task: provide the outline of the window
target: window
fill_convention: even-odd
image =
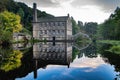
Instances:
[[[58,26],[58,22],[55,22],[55,26]]]
[[[65,23],[63,22],[60,23],[61,26],[65,26]]]
[[[42,26],[42,23],[39,23],[39,26]]]
[[[58,35],[60,32],[60,30],[58,30]]]
[[[47,21],[47,24],[46,22],[48,28],[49,24]]]
[[[51,34],[51,30],[49,30],[49,34]]]
[[[53,26],[55,26],[55,23],[53,21]]]
[[[64,33],[64,30],[62,30],[62,33]]]
[[[43,33],[41,29],[39,32],[39,36],[40,35]]]
[[[42,23],[42,26],[45,26],[45,23]]]
[[[47,34],[47,30],[43,31],[46,33],[44,34]]]
[[[55,30],[54,29],[52,33],[55,34]]]
[[[51,22],[51,26],[54,26],[54,24],[55,23]]]
[[[58,22],[58,26],[60,26],[60,22]]]

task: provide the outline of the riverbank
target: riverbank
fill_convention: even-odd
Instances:
[[[99,40],[96,42],[100,43],[104,43],[114,45],[120,45],[120,41],[116,40]]]
[[[101,43],[111,44],[112,46],[111,45],[110,49],[106,50],[113,53],[118,54],[120,55],[120,41],[116,40],[100,40],[96,42]]]

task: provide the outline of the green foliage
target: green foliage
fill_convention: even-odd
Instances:
[[[73,48],[72,56],[72,60],[74,60],[79,53],[79,52],[80,51],[75,48]]]
[[[80,27],[80,31],[87,34],[92,38],[95,39],[93,38],[97,38],[95,37],[97,32],[98,26],[99,25],[95,22],[87,22],[83,25],[84,24],[80,21],[78,21],[78,26]]]
[[[84,27],[85,29],[83,30],[87,31],[85,32],[91,36],[91,37],[97,33],[97,28],[98,24],[94,22],[87,22],[89,23],[85,23]]]
[[[22,30],[22,25],[20,23],[20,16],[16,15],[13,13],[7,11],[3,11],[5,12],[0,13],[0,36],[1,34],[0,39],[0,44],[7,43],[5,42],[10,43],[12,39],[12,37],[13,32],[18,32]]]
[[[79,45],[84,44],[88,44],[92,42],[88,39],[88,38],[81,35],[75,40],[75,43]]]
[[[120,45],[116,45],[118,46],[112,46],[108,51],[112,52],[113,53],[119,54],[120,56]]]
[[[31,32],[25,28],[23,26],[21,33],[23,33],[27,34],[32,35],[32,32]]]
[[[24,12],[22,8],[19,8],[18,12],[16,13],[21,17],[21,21],[23,21],[24,17]]]
[[[100,40],[97,42],[101,43],[114,45],[120,45],[120,41],[112,40]]]
[[[5,42],[6,42],[10,43],[12,39],[12,33],[8,31],[2,31],[0,38],[0,41]]]
[[[0,54],[2,54],[3,55],[3,60],[2,63],[0,63],[0,69],[6,71],[7,73],[9,71],[17,68],[21,66],[21,58],[22,58],[22,52],[18,50],[12,50],[12,49],[9,49],[9,50],[8,49],[7,50],[5,49],[5,50],[1,49],[2,50],[2,52],[0,52]],[[4,54],[4,55],[3,54]]]
[[[4,11],[6,7],[5,6],[6,1],[4,0],[5,1],[1,0],[0,1],[0,12]]]
[[[117,8],[114,13],[115,14],[111,14],[110,18],[104,22],[104,23],[99,25],[99,34],[101,34],[100,38],[101,37],[103,38],[101,39],[115,40],[120,40],[120,8]]]
[[[76,22],[73,18],[73,16],[71,20],[72,24],[72,33],[75,34],[79,32],[80,30],[80,28]]]
[[[15,13],[7,12],[9,11],[5,11],[1,13],[0,14],[0,29],[4,31],[17,32],[21,31],[22,29],[22,25],[20,24],[20,20],[21,20],[19,16],[14,14]]]
[[[102,41],[97,41],[101,44],[107,44],[112,45],[107,49],[106,50],[112,53],[119,54],[120,56],[120,41],[112,40],[100,40]]]

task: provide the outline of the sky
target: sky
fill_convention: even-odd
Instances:
[[[37,8],[42,11],[46,11],[46,12],[55,16],[67,16],[68,12],[76,21],[80,20],[78,21],[87,22],[96,22],[100,23],[104,22],[104,20],[108,19],[111,13],[114,13],[114,11],[118,5],[120,8],[120,0],[14,0],[16,1],[25,3],[30,7],[34,6],[33,5],[33,3],[37,3]]]

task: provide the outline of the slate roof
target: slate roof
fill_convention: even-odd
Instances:
[[[51,22],[56,21],[54,22],[61,21],[67,21],[69,17],[67,16],[59,16],[61,17],[57,17],[45,18],[38,18],[37,22]]]

